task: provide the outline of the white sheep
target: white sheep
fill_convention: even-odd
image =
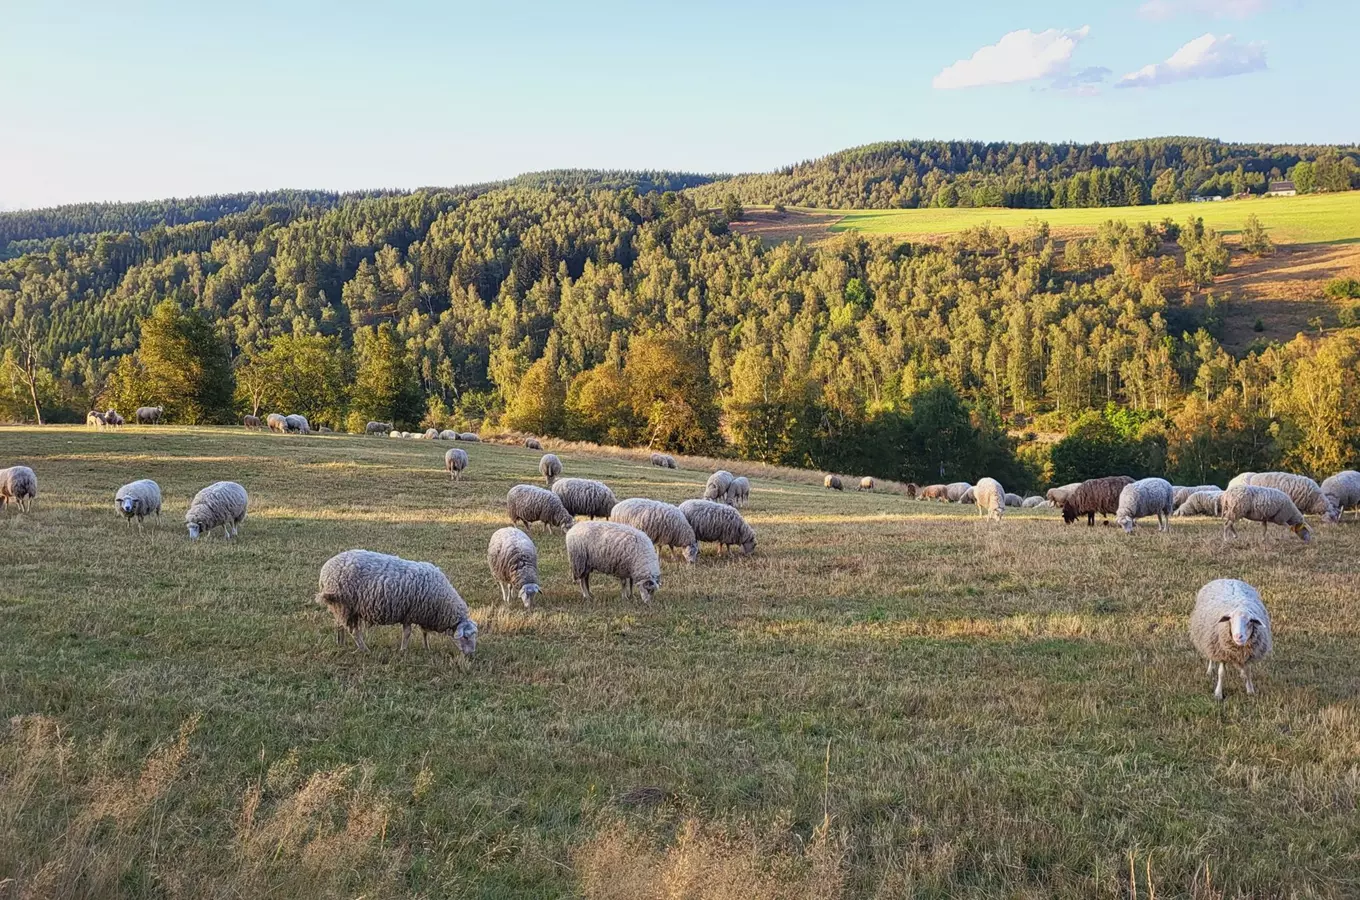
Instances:
[[[658,452],[652,452],[650,455],[650,465],[657,467],[667,468],[667,462],[666,455]]]
[[[1004,498],[1005,506],[1011,508],[1023,508],[1024,502],[1024,498],[1016,494],[1007,492]]]
[[[290,433],[307,434],[312,433],[312,429],[306,417],[299,414],[289,414],[284,417],[286,425],[285,430]]]
[[[269,413],[266,418],[267,427],[272,431],[279,433],[285,433],[288,429],[288,424],[285,416],[275,413]]]
[[[1158,520],[1158,532],[1169,532],[1169,522],[1172,512],[1172,486],[1163,478],[1145,478],[1125,486],[1120,492],[1115,522],[1127,533],[1133,533],[1138,518],[1155,515]]]
[[[750,555],[756,547],[756,535],[738,511],[724,504],[702,499],[691,499],[681,503],[679,507],[692,527],[698,542],[717,542],[720,555],[734,545],[741,547],[743,555]]]
[[[365,434],[372,435],[381,435],[386,434],[392,431],[392,424],[383,422],[373,421],[368,421],[365,427]]]
[[[554,454],[548,453],[541,458],[539,465],[539,472],[544,478],[547,485],[551,487],[556,479],[562,474],[562,464],[558,457]]]
[[[1223,681],[1225,666],[1230,663],[1238,667],[1243,677],[1247,694],[1256,694],[1248,666],[1270,654],[1272,647],[1271,621],[1259,593],[1247,583],[1233,579],[1219,579],[1210,582],[1199,590],[1190,618],[1189,630],[1193,645],[1208,662],[1208,674],[1213,675],[1217,666],[1217,681],[1213,697],[1220,702],[1224,697]]]
[[[1045,497],[1039,496],[1031,496],[1022,501],[1021,507],[1025,509],[1030,509],[1053,505]]]
[[[526,610],[531,609],[533,600],[540,592],[537,564],[537,549],[532,539],[515,527],[504,527],[493,533],[488,545],[487,558],[490,571],[501,590],[502,602],[509,603],[513,594],[517,593]]]
[[[511,522],[517,525],[522,524],[527,529],[535,522],[542,522],[550,533],[554,527],[561,527],[564,532],[573,527],[574,519],[567,510],[558,496],[549,490],[532,485],[516,485],[507,493],[507,509]]]
[[[871,492],[875,490],[875,480],[869,476],[865,476],[860,479],[858,491],[869,491]]]
[[[1236,537],[1234,523],[1240,519],[1262,522],[1263,526],[1263,541],[1271,523],[1287,527],[1307,543],[1311,538],[1311,533],[1298,509],[1289,495],[1275,488],[1240,484],[1229,488],[1221,497],[1221,515],[1224,520],[1223,537],[1225,543],[1230,535]]]
[[[843,482],[839,475],[831,474],[826,474],[824,477],[824,488],[830,490],[843,491]]]
[[[963,498],[972,487],[971,483],[965,482],[957,482],[946,485],[946,500],[953,503],[970,502]]]
[[[542,451],[543,449],[541,442],[537,439],[533,437],[529,437],[524,440],[524,445],[526,449],[538,451]]]
[[[142,479],[124,485],[117,490],[115,497],[115,503],[119,512],[125,519],[125,523],[130,523],[135,516],[140,532],[145,517],[153,514],[159,518],[161,514],[162,496],[159,486],[154,480]]]
[[[976,501],[976,486],[970,486],[960,497],[958,501],[961,505],[975,505]]]
[[[1283,472],[1249,473],[1244,483],[1253,486],[1274,488],[1287,493],[1301,513],[1319,515],[1325,522],[1334,524],[1340,521],[1340,510],[1326,496],[1317,482],[1306,476]]]
[[[693,528],[681,508],[662,501],[642,498],[630,498],[622,501],[615,505],[610,514],[610,521],[629,525],[643,532],[658,546],[681,552],[687,562],[694,563],[698,558],[699,544]]]
[[[1329,477],[1322,482],[1321,489],[1323,493],[1341,514],[1348,509],[1355,509],[1360,518],[1360,472],[1353,470],[1344,470]]]
[[[459,439],[465,442],[479,442],[482,440],[477,433],[466,432],[460,434]]]
[[[1212,490],[1199,490],[1191,494],[1175,509],[1173,516],[1178,517],[1201,516],[1209,516],[1218,517],[1222,515],[1222,500],[1224,491],[1214,487]]]
[[[446,429],[441,431],[439,434],[441,440],[450,441],[457,441],[459,438],[459,433],[455,431]]]
[[[8,503],[13,503],[23,512],[29,512],[38,495],[38,484],[34,470],[26,466],[19,465],[0,469],[0,512]]]
[[[429,440],[436,440],[440,439],[440,432],[438,429],[430,428],[423,433],[423,438]]]
[[[708,477],[706,483],[703,498],[709,500],[722,503],[728,502],[729,490],[734,477],[731,473],[725,470],[718,470]]]
[[[146,424],[159,425],[164,411],[162,406],[156,406],[154,407],[139,407],[135,412],[135,421],[139,424]]]
[[[749,479],[744,476],[737,476],[732,481],[728,490],[728,497],[730,505],[739,508],[744,507],[749,500],[751,488]]]
[[[467,452],[460,448],[454,447],[445,452],[445,467],[453,480],[461,481],[461,475],[468,465],[469,460]]]
[[[372,551],[356,549],[338,553],[322,565],[316,601],[329,608],[335,619],[337,645],[341,645],[346,630],[352,635],[359,649],[368,651],[363,633],[365,626],[398,624],[402,626],[401,651],[407,650],[412,625],[419,626],[427,650],[429,632],[447,634],[465,655],[471,655],[476,649],[477,624],[469,618],[467,605],[440,569],[429,562],[417,562]]]
[[[100,431],[108,424],[102,411],[95,410],[87,412],[85,425]]]
[[[620,578],[622,600],[631,599],[635,587],[644,603],[649,603],[662,583],[658,556],[650,538],[634,527],[616,522],[591,522],[577,525],[567,532],[566,547],[572,578],[579,584],[584,600],[593,600],[589,585],[591,573],[598,572]]]
[[[1173,511],[1178,510],[1180,506],[1188,500],[1190,496],[1197,492],[1211,490],[1221,492],[1222,489],[1214,485],[1201,485],[1197,486],[1173,486]]]
[[[1045,499],[1054,506],[1059,508],[1063,506],[1068,496],[1080,488],[1083,482],[1076,482],[1067,484],[1049,489],[1045,494]]]
[[[617,500],[611,489],[603,483],[592,479],[576,478],[556,479],[550,488],[561,500],[568,512],[575,516],[585,516],[591,519],[600,518],[608,518]]]
[[[991,520],[1001,521],[1005,506],[1005,490],[997,480],[985,476],[971,489],[973,493],[973,501],[977,507],[980,515],[984,515]]]
[[[194,540],[220,526],[226,538],[239,534],[239,525],[247,518],[248,496],[244,488],[235,482],[221,481],[205,487],[196,494],[185,516],[189,537]]]

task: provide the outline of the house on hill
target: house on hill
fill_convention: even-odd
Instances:
[[[1286,180],[1282,181],[1271,181],[1266,196],[1295,196],[1297,192],[1294,182]]]

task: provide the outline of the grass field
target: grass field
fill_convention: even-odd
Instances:
[[[1193,203],[1113,208],[1053,209],[1042,210],[985,208],[977,209],[853,210],[830,226],[831,230],[909,236],[937,236],[951,234],[986,223],[1007,228],[1019,228],[1035,218],[1048,222],[1056,234],[1090,231],[1109,219],[1123,219],[1132,223],[1151,221],[1155,223],[1168,216],[1180,224],[1192,215],[1204,218],[1205,224],[1229,235],[1239,232],[1248,216],[1255,213],[1277,243],[1298,244],[1360,242],[1360,190],[1341,193],[1266,198],[1210,203]]]
[[[597,579],[595,603],[583,602],[566,574],[562,537],[537,535],[545,590],[535,611],[499,608],[483,555],[510,485],[535,478],[537,454],[516,447],[473,446],[467,481],[450,486],[439,443],[133,427],[100,435],[77,428],[0,429],[0,465],[27,463],[39,473],[37,509],[0,520],[0,813],[0,897],[974,897],[1346,897],[1360,893],[1360,672],[1352,655],[1360,628],[1356,573],[1360,526],[1321,527],[1313,546],[1251,531],[1224,549],[1214,523],[1177,520],[1170,535],[1063,526],[1052,513],[1017,512],[990,526],[965,509],[910,502],[895,494],[825,493],[809,475],[756,479],[748,515],[761,540],[753,558],[724,560],[707,547],[696,567],[663,560],[664,585],[652,607],[620,602],[612,579]],[[482,629],[476,657],[464,664],[447,641],[399,655],[395,627],[370,633],[371,654],[336,647],[328,616],[313,603],[318,568],[334,552],[360,546],[439,563],[468,600]],[[1275,621],[1276,652],[1257,672],[1258,697],[1245,697],[1236,678],[1221,706],[1184,632],[1195,590],[1220,576],[1243,577],[1262,589]],[[619,495],[679,500],[698,493],[706,471],[659,471],[629,458],[562,453],[568,474],[603,477]],[[181,516],[197,488],[220,478],[241,481],[253,498],[239,541],[187,541]],[[167,513],[142,536],[117,520],[111,502],[117,485],[141,476],[160,481]]]

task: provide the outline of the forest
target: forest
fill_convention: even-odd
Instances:
[[[505,429],[575,439],[724,455],[923,482],[996,473],[1008,485],[1033,486],[1116,463],[1131,474],[1168,473],[1196,484],[1278,464],[1317,473],[1356,459],[1360,444],[1360,331],[1350,327],[1230,356],[1215,339],[1223,300],[1211,288],[1231,253],[1220,236],[1200,223],[1108,224],[1092,236],[1059,243],[1039,219],[1016,234],[983,227],[934,247],[847,234],[825,245],[764,244],[729,230],[727,217],[684,193],[579,185],[336,197],[316,202],[257,202],[209,220],[59,236],[0,265],[0,421],[83,421],[86,409],[163,404],[169,423],[230,422],[256,411],[301,412],[315,424],[359,431],[369,418],[416,426]]]

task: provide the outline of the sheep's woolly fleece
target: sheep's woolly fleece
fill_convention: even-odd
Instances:
[[[429,562],[418,562],[367,550],[355,549],[336,554],[321,567],[317,601],[331,609],[338,629],[348,630],[361,648],[367,649],[362,636],[362,625],[404,625],[402,648],[406,646],[410,626],[420,626],[424,631],[448,634],[466,655],[475,651],[477,626],[468,616],[467,605],[440,569]]]

